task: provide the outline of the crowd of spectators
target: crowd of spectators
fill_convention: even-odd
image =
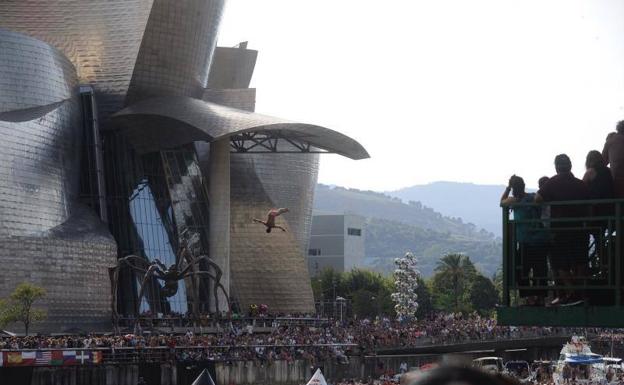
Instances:
[[[589,221],[578,218],[614,216],[617,212],[616,204],[605,200],[624,198],[624,121],[619,121],[615,132],[609,133],[602,151],[592,150],[587,153],[584,174],[580,180],[572,172],[572,160],[565,154],[558,154],[554,160],[556,174],[550,177],[544,176],[538,180],[539,190],[535,193],[525,192],[525,180],[519,176],[513,175],[501,197],[500,202],[502,206],[512,208],[514,220],[514,235],[511,239],[515,255],[522,256],[522,264],[513,268],[520,287],[519,295],[526,306],[573,306],[588,301],[593,305],[607,305],[610,301],[604,293],[575,290],[573,286],[578,285],[581,280],[589,278],[600,284],[609,273],[609,258],[615,258],[604,251],[610,241],[604,236],[613,232],[609,222],[602,219]],[[549,282],[555,282],[558,287],[552,298],[548,292]],[[545,204],[537,208],[533,203]],[[575,200],[576,204],[567,204]]]
[[[495,319],[481,316],[476,313],[469,314],[455,313],[437,313],[412,323],[401,323],[385,318],[374,320],[362,320],[354,323],[351,327],[355,340],[364,350],[371,351],[391,347],[406,347],[413,346],[449,344],[506,339],[533,338],[549,335],[569,335],[582,332],[583,331],[567,328],[539,327],[516,327],[498,326]]]
[[[499,327],[494,319],[475,314],[449,313],[431,315],[423,319],[411,322],[399,322],[390,318],[362,319],[350,319],[342,323],[327,319],[309,323],[299,323],[296,318],[273,318],[270,323],[264,323],[262,319],[233,322],[219,326],[215,332],[196,334],[189,329],[183,334],[157,333],[107,335],[17,336],[0,337],[0,349],[14,350],[27,349],[105,349],[117,353],[130,350],[148,350],[155,348],[176,353],[179,360],[213,360],[226,361],[253,360],[263,362],[278,360],[290,361],[304,358],[313,362],[331,358],[345,363],[351,354],[370,354],[385,348],[420,346],[431,344],[452,344],[475,341],[527,338],[556,334],[569,335],[578,332],[571,329],[532,327]],[[258,324],[271,327],[257,327]]]

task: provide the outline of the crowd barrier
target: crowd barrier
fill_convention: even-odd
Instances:
[[[257,345],[235,346],[196,346],[174,347],[124,347],[53,349],[14,349],[0,350],[0,367],[39,366],[65,366],[88,365],[115,364],[158,363],[176,361],[194,360],[215,361],[238,361],[236,352],[249,351],[260,353],[266,350],[297,349],[317,349],[322,348],[333,349],[356,348],[357,344],[330,344],[298,345]],[[240,355],[240,360],[247,360]]]

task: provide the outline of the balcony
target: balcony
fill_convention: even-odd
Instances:
[[[519,204],[502,208],[503,220],[503,289],[501,306],[497,309],[499,325],[559,326],[584,327],[624,327],[624,309],[622,301],[623,284],[622,239],[624,200],[595,200],[586,201],[552,202],[548,204]],[[564,299],[561,304],[550,305],[556,297]]]

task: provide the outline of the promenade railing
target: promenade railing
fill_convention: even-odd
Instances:
[[[624,326],[623,290],[622,235],[624,220],[624,199],[553,202],[542,204],[518,204],[502,208],[503,232],[502,265],[503,285],[502,305],[498,310],[498,323],[510,325],[594,326],[615,327]],[[568,306],[569,302],[578,306]],[[554,301],[557,297],[562,301]]]
[[[232,362],[237,361],[267,361],[270,357],[279,358],[281,353],[287,352],[289,356],[304,352],[311,353],[325,352],[342,356],[343,351],[357,348],[357,344],[337,343],[335,344],[316,344],[312,345],[292,344],[251,345],[241,346],[180,346],[170,347],[166,346],[144,347],[105,347],[83,348],[50,348],[28,349],[0,349],[0,366],[8,367],[31,366],[62,366],[85,365],[151,363],[198,361]],[[276,354],[271,356],[270,351]]]
[[[198,321],[194,321],[187,317],[183,316],[167,316],[141,315],[140,320],[141,328],[148,329],[154,328],[176,330],[187,328],[204,328],[207,330],[227,330],[233,326],[238,327],[245,327],[249,326],[267,329],[287,325],[297,325],[311,327],[324,327],[332,321],[328,318],[308,317],[292,317],[278,316],[256,317],[239,317],[230,319],[222,318],[203,318]],[[119,317],[119,327],[134,328],[136,319],[132,317]]]

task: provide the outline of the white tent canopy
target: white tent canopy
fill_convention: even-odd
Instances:
[[[313,376],[312,377],[307,384],[308,385],[327,385],[327,383],[320,369],[317,369]]]

